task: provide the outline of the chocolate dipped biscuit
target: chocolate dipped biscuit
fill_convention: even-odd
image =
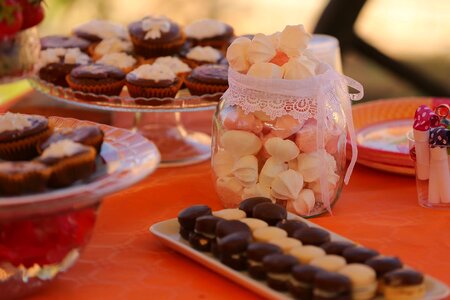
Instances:
[[[399,258],[392,256],[377,256],[369,259],[365,261],[365,264],[372,268],[372,269],[376,272],[377,278],[381,278],[387,273],[395,270],[403,268],[403,264]]]
[[[330,241],[331,238],[329,232],[320,228],[314,227],[307,227],[298,230],[294,232],[293,237],[300,240],[304,245],[310,245],[319,246]]]
[[[197,218],[202,216],[211,215],[211,208],[205,205],[194,205],[184,209],[179,213],[177,218],[180,225],[180,234],[184,239],[189,240],[189,234],[194,231]]]
[[[298,262],[296,258],[290,255],[280,254],[271,254],[263,257],[263,266],[265,273],[266,271],[268,285],[272,288],[279,291],[284,291],[288,290],[288,284],[292,267],[298,264]]]
[[[276,226],[286,231],[288,235],[288,237],[292,237],[295,231],[301,229],[308,227],[309,227],[306,223],[298,220],[282,220],[276,224]]]
[[[345,241],[331,241],[326,243],[325,243],[320,246],[327,254],[340,255],[342,255],[343,251],[348,248],[350,247],[354,247],[357,246],[353,243]]]
[[[291,278],[288,285],[290,293],[297,299],[308,300],[313,300],[313,294],[314,284],[315,278],[319,272],[324,271],[317,267],[310,265],[295,265],[291,271]]]
[[[238,232],[242,232],[247,235],[252,236],[252,233],[249,227],[249,226],[244,223],[237,220],[223,220],[219,222],[218,221],[216,228],[216,236],[219,240],[224,237],[230,234],[232,234]]]
[[[226,265],[236,270],[245,270],[247,267],[247,258],[246,254],[247,248],[251,241],[251,236],[244,232],[237,232],[228,235],[218,240],[217,246],[218,248],[220,261]]]
[[[369,259],[379,255],[379,253],[375,250],[364,247],[351,247],[347,248],[343,251],[342,256],[346,259],[347,263],[364,263]]]
[[[254,279],[262,280],[266,278],[266,273],[263,267],[262,261],[265,256],[276,253],[281,254],[283,253],[280,247],[270,243],[259,242],[255,242],[250,244],[247,249],[248,267],[248,271],[251,277],[256,278]]]
[[[253,216],[253,208],[257,205],[261,203],[272,203],[272,202],[269,198],[263,197],[251,197],[253,198],[248,198],[242,201],[239,205],[239,209],[244,210],[248,218],[252,218]]]
[[[321,271],[316,274],[314,281],[313,300],[352,300],[352,283],[348,277],[335,272]]]
[[[398,269],[385,274],[383,277],[384,292],[384,296],[386,300],[397,300],[401,299],[416,300],[423,299],[425,295],[426,289],[424,281],[424,277],[421,273],[414,270],[408,269]]]
[[[207,215],[203,216],[197,218],[195,224],[194,233],[189,235],[189,241],[192,247],[200,251],[210,251],[212,247],[213,243],[215,243],[216,239],[216,233],[215,235],[217,223],[223,219],[211,215]]]
[[[277,204],[269,203],[261,203],[253,207],[253,216],[256,218],[263,220],[269,224],[270,226],[274,226],[279,222],[287,218],[287,212],[285,208]]]

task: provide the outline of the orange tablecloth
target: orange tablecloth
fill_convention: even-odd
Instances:
[[[92,239],[76,265],[47,288],[30,299],[199,299],[252,299],[258,296],[162,245],[148,230],[151,224],[170,218],[174,218],[181,209],[194,203],[203,203],[220,210],[221,205],[214,191],[208,162],[200,164],[181,168],[161,169],[135,186],[104,199]],[[450,212],[421,208],[417,203],[414,179],[373,170],[357,165],[349,185],[344,188],[340,199],[333,211],[334,216],[315,217],[312,221],[366,246],[374,248],[387,255],[397,255],[407,264],[440,279],[450,285]],[[22,104],[14,110],[32,110],[37,108]]]

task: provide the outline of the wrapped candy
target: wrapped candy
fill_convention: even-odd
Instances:
[[[450,171],[448,165],[448,157],[447,150],[450,145],[450,130],[442,127],[439,127],[430,129],[430,146],[431,144],[430,152],[429,175],[428,202],[433,204],[442,203],[450,203]]]

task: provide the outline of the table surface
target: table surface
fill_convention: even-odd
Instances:
[[[229,299],[233,298],[258,299],[257,295],[164,246],[148,230],[151,225],[157,222],[176,217],[180,210],[192,204],[205,203],[215,210],[220,209],[221,205],[213,187],[209,162],[177,168],[160,169],[135,186],[105,198],[99,212],[96,227],[91,241],[74,267],[58,278],[48,287],[29,299],[177,299],[181,297],[188,299]],[[382,254],[398,256],[408,265],[436,277],[450,285],[450,211],[426,209],[418,206],[414,178],[381,172],[361,166],[356,166],[349,185],[344,188],[339,201],[330,215],[315,218],[311,221],[361,244],[379,250]],[[108,123],[115,119],[108,113],[91,111],[59,104],[50,99],[33,92],[19,98],[12,106],[2,108],[21,112],[68,116]],[[201,113],[199,117],[186,116],[186,121],[196,121],[192,126],[202,127],[206,132],[210,127],[211,113]]]

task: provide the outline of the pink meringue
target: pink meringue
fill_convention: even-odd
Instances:
[[[316,150],[317,150],[317,122],[316,120],[311,118],[307,120],[302,128],[297,132],[295,141],[297,145],[302,152],[312,152]]]
[[[216,185],[217,191],[222,201],[223,205],[227,208],[232,207],[236,207],[241,201],[241,194],[243,190],[243,187],[237,179],[233,177],[221,177],[216,180]]]
[[[271,192],[272,196],[276,199],[286,200],[290,199],[292,200],[297,198],[300,192],[303,187],[303,178],[301,174],[293,170],[287,170],[280,173],[276,176],[272,182],[271,187]]]
[[[238,130],[249,131],[258,134],[262,131],[263,127],[262,121],[255,117],[255,115],[251,113],[247,114],[239,107],[235,106],[230,106],[221,112],[223,120],[223,125],[226,129],[231,130]]]
[[[213,169],[217,177],[223,177],[227,176],[231,174],[233,165],[234,163],[234,159],[232,155],[226,151],[222,150],[220,150],[214,154],[212,158],[212,163]]]
[[[298,131],[302,128],[303,124],[302,122],[297,120],[291,116],[289,115],[285,115],[283,116],[278,118],[275,123],[273,130],[273,134],[283,139],[285,139],[292,135]]]
[[[294,200],[292,204],[294,208],[296,213],[303,216],[308,216],[313,208],[314,208],[315,202],[315,196],[313,191],[305,188],[300,191],[298,198]]]
[[[283,76],[283,69],[275,64],[266,62],[261,62],[251,65],[251,66],[247,73],[247,75],[254,76],[252,77],[271,79],[281,79]]]
[[[294,26],[287,25],[281,33],[279,43],[279,49],[285,53],[290,57],[295,57],[301,55],[308,45],[311,35],[307,33],[303,25],[292,25]]]
[[[238,179],[242,186],[248,187],[253,185],[257,183],[258,177],[258,161],[256,157],[252,155],[249,155],[242,157],[234,163],[232,170],[232,174]]]
[[[254,36],[248,49],[248,61],[252,64],[270,61],[276,54],[276,50],[272,42],[271,38],[263,34],[259,33]]]
[[[232,155],[233,157],[238,158],[248,155],[254,155],[258,153],[262,146],[261,140],[254,134],[250,132],[238,130],[228,130],[223,133],[220,138],[220,144],[224,149],[226,151]]]
[[[248,60],[248,51],[251,44],[251,40],[245,37],[240,37],[235,39],[231,45],[227,49],[226,57],[230,67],[239,72],[246,73],[250,67],[250,63]]]
[[[273,137],[268,139],[264,144],[264,148],[265,148],[268,154],[278,161],[287,162],[295,158],[299,155],[299,150],[295,143],[289,140],[284,140],[278,137]]]
[[[276,54],[269,62],[273,63],[281,67],[282,66],[286,64],[289,60],[289,58],[284,52],[278,51],[277,50]]]

